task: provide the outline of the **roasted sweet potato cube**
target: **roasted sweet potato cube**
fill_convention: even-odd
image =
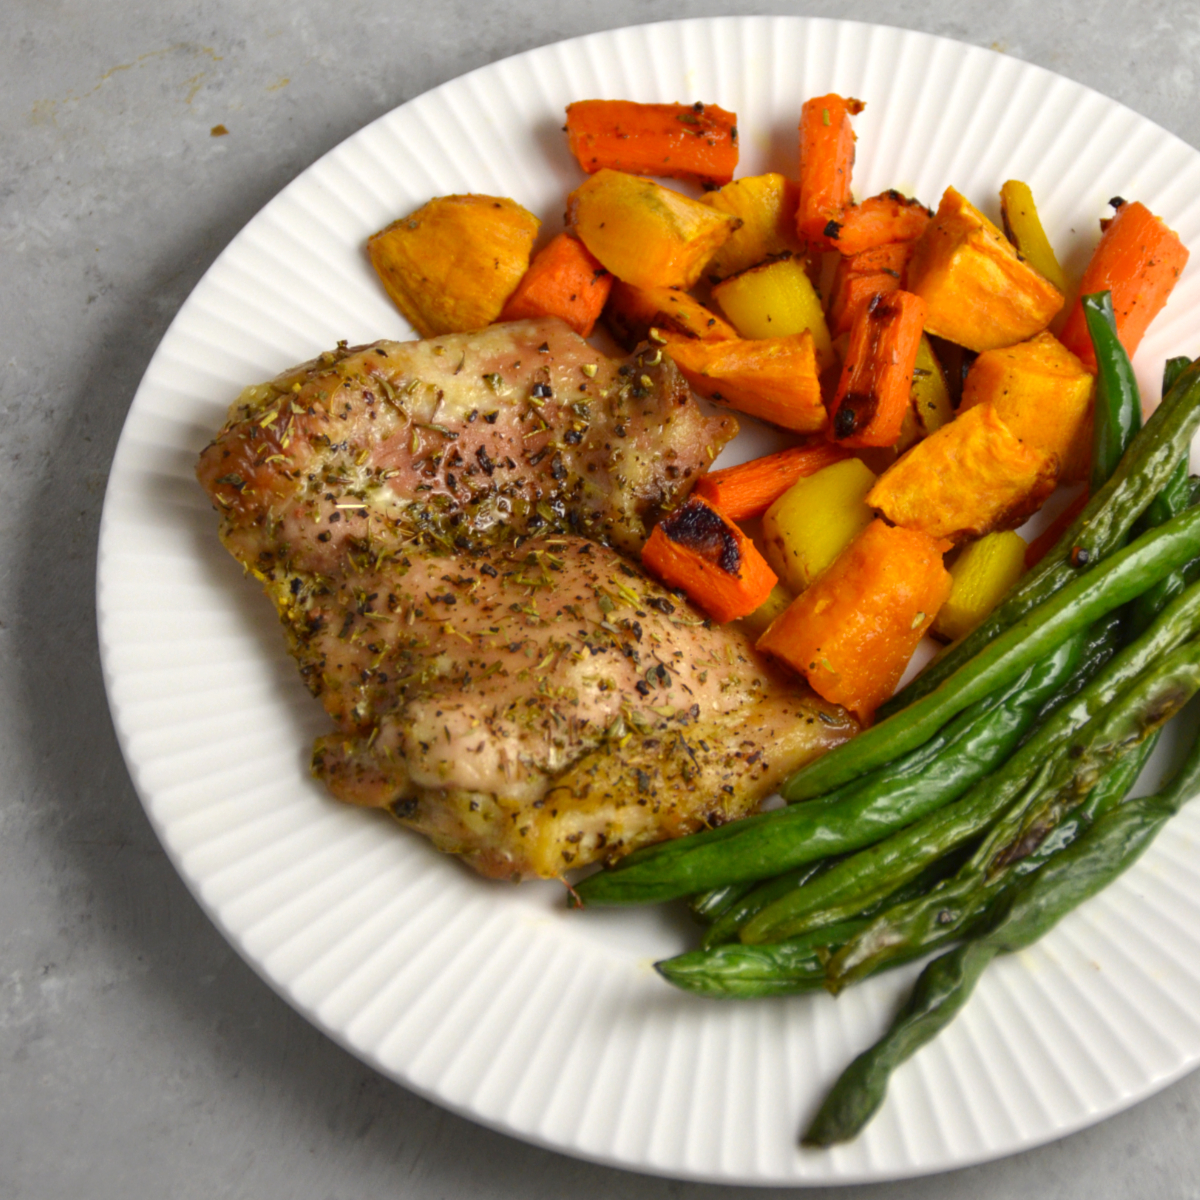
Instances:
[[[1072,458],[1086,430],[1095,380],[1080,361],[1048,331],[1026,342],[1003,349],[988,351],[979,355],[966,377],[961,408],[965,410],[989,402],[1010,430],[1027,445],[1056,456],[1060,471]]]
[[[387,292],[407,320],[422,337],[475,330],[494,322],[527,270],[540,221],[511,199],[472,194],[438,197],[372,236],[368,242],[368,254]]]
[[[750,340],[704,341],[668,336],[666,349],[693,390],[706,398],[723,403],[739,411],[799,433],[813,433],[825,428],[828,418],[821,393],[815,348],[810,331],[788,337]]]
[[[977,405],[917,444],[884,472],[866,499],[894,524],[958,542],[997,530],[1015,528],[1036,510],[1054,487],[1057,470],[1056,456],[1021,442],[989,405]]]
[[[738,337],[738,332],[731,325],[685,292],[675,288],[656,287],[640,288],[618,280],[613,284],[604,313],[604,322],[617,341],[630,351],[647,339],[652,328],[668,333],[703,340],[724,340]]]
[[[947,188],[936,215],[916,243],[908,269],[907,288],[926,301],[926,331],[977,352],[1009,346],[1025,340],[1044,330],[1063,304],[1063,294],[1019,256],[1000,230],[953,188]]]
[[[606,302],[613,281],[611,276],[578,239],[566,233],[560,233],[535,255],[528,270],[506,302],[500,318],[503,322],[556,315],[583,337],[589,336]]]
[[[700,197],[703,203],[742,220],[742,225],[717,252],[704,269],[704,274],[714,282],[759,264],[773,256],[788,252],[799,253],[803,248],[795,230],[795,217],[798,199],[798,186],[779,173],[740,178]]]
[[[855,538],[816,582],[796,599],[759,639],[756,646],[803,674],[817,694],[854,712],[862,721],[870,721],[876,708],[893,693],[917,645],[948,596],[952,580],[941,559],[946,544],[917,531],[893,527],[876,518]]]
[[[605,268],[618,278],[639,287],[666,287],[689,288],[697,282],[706,263],[741,223],[740,219],[644,178],[604,168],[593,175],[568,196],[567,218],[575,233]]]

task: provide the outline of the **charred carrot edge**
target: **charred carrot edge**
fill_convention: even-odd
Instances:
[[[826,699],[849,708],[864,722],[870,722],[876,707],[891,696],[915,648],[949,595],[951,578],[941,559],[947,544],[918,531],[894,527],[877,518],[834,561],[829,568],[778,617],[756,643],[758,649],[776,657],[806,677],[813,689]]]
[[[643,564],[671,587],[681,588],[696,604],[721,624],[750,614],[765,601],[778,579],[751,541],[739,528],[699,497],[692,497],[681,507],[655,526],[642,552]]]
[[[887,243],[879,246],[869,248],[853,255],[843,256],[838,265],[838,274],[846,273],[863,275],[892,272],[902,281],[913,252],[913,241]]]
[[[1113,219],[1108,224],[1082,277],[1078,297],[1106,290],[1111,292],[1118,336],[1130,357],[1134,354],[1150,322],[1165,305],[1190,255],[1175,233],[1139,202],[1121,202]],[[1097,368],[1080,301],[1077,297],[1066,320],[1060,339],[1093,373]]]
[[[573,103],[566,108],[569,147],[584,171],[590,174],[606,167],[633,174],[692,179],[721,186],[731,181],[739,158],[737,116],[712,104],[646,104],[616,100],[588,100]]]
[[[913,242],[922,235],[932,216],[932,212],[918,201],[904,196],[896,191],[890,190],[880,195],[869,198],[856,205],[848,205],[837,224],[838,228],[830,239],[834,247],[844,255],[854,255],[891,243]]]
[[[537,254],[515,290],[506,302],[499,319],[504,321],[550,316],[560,317],[581,336],[589,336],[606,302],[614,279],[578,239],[567,233],[560,233]]]
[[[1090,496],[1088,489],[1084,488],[1076,499],[1069,504],[1049,526],[1029,543],[1025,551],[1024,560],[1026,570],[1031,569],[1054,547],[1066,531],[1074,522],[1086,506]]]
[[[830,94],[808,100],[803,104],[799,126],[799,200],[797,210],[797,234],[813,249],[828,249],[834,246],[831,237],[851,200],[851,177],[854,158],[855,137],[850,118],[863,110],[864,105],[858,100]]]
[[[850,456],[849,451],[820,440],[794,447],[735,466],[709,473],[698,481],[693,491],[731,521],[748,520],[762,515],[770,505],[799,480]]]
[[[837,337],[852,330],[856,320],[865,307],[876,296],[900,290],[900,281],[894,273],[877,272],[870,274],[848,274],[835,281],[829,309],[830,337]]]
[[[924,323],[925,306],[920,297],[906,291],[875,296],[858,314],[851,330],[849,346],[831,412],[829,434],[836,444],[852,448],[893,446],[898,439],[909,404],[913,373]]]
[[[913,245],[912,241],[883,244],[839,260],[830,291],[828,314],[831,336],[836,337],[850,330],[860,307],[875,294],[904,288],[908,262],[912,255]]]

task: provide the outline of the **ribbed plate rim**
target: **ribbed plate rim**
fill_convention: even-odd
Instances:
[[[653,44],[657,40],[682,42],[691,30],[699,38],[719,25],[770,25],[779,35],[822,29],[841,37],[841,30],[876,31],[924,42],[932,55],[940,46],[945,51],[986,61],[1002,57],[993,51],[922,32],[864,22],[798,17],[703,17],[638,25],[594,33],[539,47],[487,64],[427,91],[380,116],[320,157],[262,208],[231,241],[182,306],[155,353],[134,398],[114,458],[102,515],[97,562],[97,614],[103,675],[117,736],[138,795],[167,854],[200,906],[247,963],[282,998],[345,1049],[423,1097],[472,1120],[535,1145],[610,1166],[700,1181],[762,1185],[792,1184],[817,1186],[897,1179],[930,1173],[931,1169],[919,1165],[825,1175],[711,1172],[620,1158],[548,1138],[518,1122],[499,1120],[456,1102],[394,1068],[295,995],[227,922],[225,910],[203,895],[203,879],[186,868],[170,822],[154,807],[154,788],[144,777],[145,765],[134,746],[138,723],[123,714],[115,694],[124,670],[113,662],[121,647],[121,634],[112,627],[120,612],[105,604],[105,588],[119,580],[121,564],[114,546],[115,497],[129,470],[138,418],[155,388],[154,373],[187,329],[197,300],[228,254],[252,234],[279,203],[371,131],[402,119],[417,104],[455,93],[499,69],[586,47],[602,53],[614,39],[635,34]],[[1149,1096],[1193,1069],[1200,1057],[1199,1044],[1180,1057],[1173,1070],[1146,1080],[1141,1088],[1062,1126],[1042,1130],[991,1150],[937,1164],[936,1171],[971,1165],[1048,1142],[1097,1122]],[[1133,120],[1141,129],[1152,129],[1175,152],[1197,153],[1178,138],[1098,92],[1034,64],[1019,63],[1022,75],[1066,84],[1080,96],[1100,101],[1107,111]]]

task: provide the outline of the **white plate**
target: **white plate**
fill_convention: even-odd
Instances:
[[[773,168],[794,174],[795,126],[803,99],[831,90],[864,98],[854,185],[861,196],[895,185],[933,203],[949,183],[995,213],[997,187],[1010,176],[1028,180],[1069,270],[1085,261],[1109,196],[1138,197],[1200,247],[1200,155],[1117,103],[1039,68],[952,41],[877,26],[795,18],[721,18],[637,27],[546,47],[486,67],[417,98],[363,129],[300,175],[236,237],[188,299],[155,355],[132,406],[113,466],[104,513],[98,575],[100,638],[111,706],[129,769],[155,828],[189,887],[231,943],[291,1005],[361,1058],[413,1090],[490,1126],[573,1155],[665,1175],[759,1184],[876,1181],[973,1163],[1049,1140],[1126,1107],[1190,1069],[1200,1056],[1200,873],[1195,866],[1200,813],[1184,812],[1132,873],[1028,952],[993,966],[962,1018],[897,1074],[886,1109],[856,1143],[830,1152],[798,1152],[795,1135],[838,1070],[882,1029],[911,970],[843,994],[744,1004],[705,1002],[671,990],[651,971],[651,960],[685,947],[691,933],[676,915],[656,912],[566,912],[559,886],[487,884],[378,815],[338,806],[307,775],[308,748],[327,720],[300,683],[269,607],[217,542],[215,517],[191,472],[239,389],[335,343],[406,334],[362,254],[366,235],[435,194],[473,191],[512,196],[554,226],[578,174],[559,128],[566,102],[593,96],[716,102],[740,115],[743,175]],[[1200,350],[1197,271],[1189,271],[1137,357],[1144,386],[1153,388],[1165,354]]]

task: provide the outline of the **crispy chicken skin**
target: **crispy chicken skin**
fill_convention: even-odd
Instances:
[[[425,341],[343,349],[242,394],[219,437],[201,455],[198,474],[221,514],[221,538],[274,601],[303,677],[337,726],[316,744],[312,769],[341,800],[385,808],[488,876],[548,876],[751,812],[796,767],[855,732],[853,720],[775,673],[733,627],[716,627],[621,554],[636,554],[658,514],[680,501],[736,428],[730,418],[704,416],[668,360],[650,351],[622,365],[608,361],[557,321],[533,321]]]
[[[731,416],[705,417],[670,360],[659,353],[622,365],[607,359],[556,319],[496,325],[472,334],[403,343],[387,342],[333,352],[241,395],[221,433],[202,455],[197,475],[222,512],[222,536],[229,550],[248,567],[264,572],[278,565],[327,573],[345,568],[347,552],[376,554],[413,546],[467,552],[537,534],[569,531],[635,555],[663,510],[684,493],[738,429]]]

